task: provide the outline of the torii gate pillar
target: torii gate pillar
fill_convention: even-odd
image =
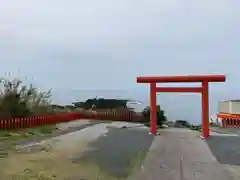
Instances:
[[[223,75],[200,75],[196,76],[190,75],[192,76],[167,76],[145,77],[137,77],[137,83],[149,83],[150,85],[150,134],[156,134],[157,132],[157,122],[156,101],[156,93],[159,92],[165,92],[186,93],[201,93],[202,97],[202,137],[206,139],[209,135],[209,82],[225,82],[227,76]],[[201,83],[201,87],[158,87],[157,88],[156,83],[193,83],[195,82],[199,82]]]

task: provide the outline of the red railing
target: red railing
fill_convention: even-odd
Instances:
[[[104,120],[121,121],[141,121],[145,118],[140,114],[136,114],[135,112],[127,111],[108,111],[102,112],[86,111],[84,112],[71,112],[56,114],[51,115],[35,116],[19,118],[13,118],[4,120],[0,120],[0,129],[12,129],[27,128],[37,126],[47,125],[67,122],[75,120],[84,119]]]
[[[219,113],[218,112],[217,117],[222,119],[222,127],[225,128],[239,128],[240,126],[240,114],[233,114],[223,113]]]

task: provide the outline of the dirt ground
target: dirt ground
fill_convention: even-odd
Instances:
[[[118,168],[122,168],[128,161],[131,171],[135,170],[135,165],[140,164],[151,143],[149,138],[149,144],[143,143],[145,150],[144,152],[137,149],[134,151],[130,150],[133,142],[138,140],[142,134],[148,134],[144,131],[140,130],[139,137],[135,136],[131,142],[129,137],[132,136],[132,129],[125,133],[126,130],[112,131],[110,135],[109,126],[118,128],[127,124],[125,123],[117,123],[113,124],[103,123],[99,123],[85,128],[78,131],[62,135],[38,142],[32,142],[18,146],[18,148],[9,150],[7,155],[0,157],[0,168],[1,180],[70,180],[92,180],[96,179],[101,180],[122,180],[127,178],[123,176],[116,176],[103,167],[106,160],[110,159],[107,164],[111,167],[111,163],[116,162],[112,166],[116,165],[115,172]],[[123,162],[124,157],[121,157],[121,152],[119,152],[119,146],[114,147],[114,143],[117,143],[116,137],[122,138],[118,140],[121,142],[125,139],[129,140],[126,146],[122,145],[121,151],[127,151],[123,154],[127,155],[127,152],[131,153],[128,158],[126,155],[124,165]],[[95,152],[96,147],[90,145],[95,142],[100,142],[99,147],[102,147],[98,150],[99,154]],[[113,149],[115,149],[115,157],[107,158],[112,152],[114,153]],[[89,158],[87,156],[93,157],[91,153],[97,154],[96,158]],[[106,137],[113,137],[109,139]],[[118,159],[122,162],[116,160]]]
[[[239,174],[240,161],[239,157],[240,143],[240,135],[228,133],[222,134],[211,132],[212,136],[205,140],[200,139],[200,133],[186,129],[169,128],[160,130],[160,136],[148,136],[148,129],[140,124],[134,124],[123,122],[114,122],[108,123],[99,121],[98,123],[88,122],[77,122],[61,125],[65,132],[46,138],[46,137],[35,140],[27,140],[18,144],[15,148],[9,143],[0,143],[0,170],[1,180],[125,180],[129,178],[134,180],[141,179],[158,180],[160,177],[164,179],[177,179],[181,177],[191,180],[207,179],[226,180],[236,180],[240,177]],[[8,148],[2,145],[8,145],[12,147]]]

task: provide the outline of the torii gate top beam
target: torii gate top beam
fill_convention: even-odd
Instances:
[[[180,83],[197,82],[201,82],[205,81],[212,82],[225,82],[226,78],[226,76],[224,75],[190,75],[188,76],[151,76],[137,77],[137,83]]]
[[[157,114],[156,111],[156,93],[159,92],[194,92],[201,93],[202,95],[202,137],[206,138],[207,137],[209,136],[209,97],[208,92],[209,94],[209,88],[208,83],[211,82],[225,82],[227,76],[223,75],[190,75],[188,76],[161,76],[141,77],[137,77],[137,83],[149,83],[150,85],[150,115],[151,129],[150,133],[155,135],[156,131]],[[192,83],[195,82],[201,82],[202,86],[200,87],[156,87],[156,83]]]

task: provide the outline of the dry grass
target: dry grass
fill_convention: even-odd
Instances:
[[[10,142],[26,139],[33,136],[43,136],[52,134],[55,131],[59,129],[54,125],[46,125],[48,126],[43,126],[32,128],[21,129],[15,130],[0,130],[0,140],[1,142],[5,141],[12,141]]]
[[[63,138],[62,140],[58,139],[51,140],[47,141],[28,147],[21,148],[17,151],[10,151],[8,155],[4,158],[0,159],[0,168],[1,180],[77,180],[81,179],[86,180],[124,180],[121,178],[112,176],[103,170],[92,160],[85,160],[75,163],[71,162],[76,158],[81,157],[82,153],[88,150],[90,150],[88,146],[88,141],[85,142],[83,141],[72,140],[68,138]],[[146,154],[139,152],[134,156],[130,162],[132,168],[129,171],[134,172],[138,170]]]
[[[114,177],[112,177],[105,172],[93,162],[86,162],[86,161],[75,163],[72,162],[72,158],[76,157],[81,155],[81,153],[88,149],[87,144],[83,142],[70,146],[64,146],[64,142],[57,142],[57,141],[51,144],[45,143],[34,147],[26,148],[21,149],[19,152],[11,152],[8,157],[4,158],[0,161],[0,168],[1,180],[31,180],[65,180],[70,179],[77,180],[81,179],[88,180],[88,179],[93,180],[121,180]]]
[[[79,159],[84,152],[90,150],[89,145],[88,147],[89,142],[93,140],[91,136],[87,134],[92,132],[82,131],[86,133],[81,134],[76,132],[67,134],[61,136],[46,140],[38,144],[33,145],[16,150],[17,149],[9,149],[5,155],[0,158],[0,170],[1,180],[82,180],[124,180],[118,177],[114,177],[97,165],[94,161],[89,159],[75,163],[72,162],[75,158]],[[137,171],[145,156],[146,153],[140,152],[135,154],[132,158],[130,162],[130,172]],[[22,137],[11,137],[14,136],[23,136],[24,132],[21,132],[20,135],[13,134],[9,137],[9,131],[5,135],[3,131],[2,137],[3,136],[10,138],[8,142],[14,141]],[[40,130],[39,128],[39,132],[51,133],[51,130]],[[0,150],[0,157],[1,155],[1,148]]]

